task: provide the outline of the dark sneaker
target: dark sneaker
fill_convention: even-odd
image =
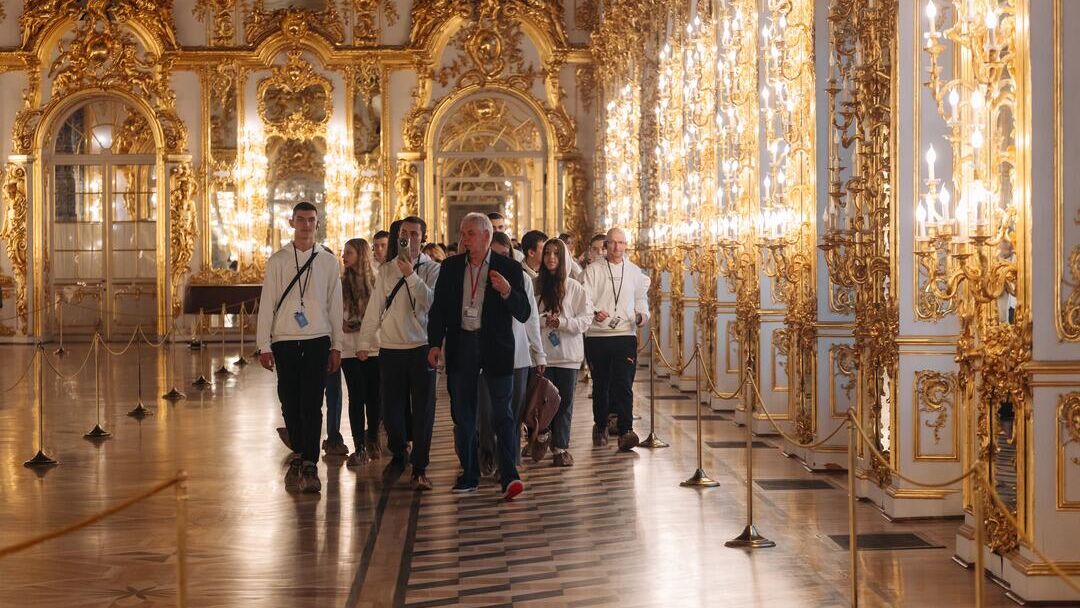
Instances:
[[[451,492],[460,494],[465,493],[476,492],[478,488],[478,483],[474,482],[467,482],[462,478],[460,476],[452,488]]]
[[[370,460],[366,452],[363,448],[359,448],[358,450],[349,455],[346,461],[346,467],[355,467],[367,464]]]
[[[288,432],[286,427],[277,427],[276,431],[280,439],[285,446],[292,452],[292,448]]]
[[[521,494],[525,490],[522,480],[513,480],[505,487],[503,494],[503,500],[510,501]]]
[[[299,484],[300,491],[306,493],[317,493],[321,491],[321,482],[318,476],[317,467],[315,463],[309,462],[305,462],[302,467]]]
[[[383,470],[383,476],[393,476],[400,475],[404,470],[406,465],[404,457],[393,457]]]
[[[348,447],[345,445],[343,441],[336,441],[332,442],[329,440],[324,440],[322,444],[322,448],[326,453],[328,455],[348,455],[349,453]]]
[[[299,484],[299,480],[301,476],[301,461],[300,457],[295,457],[290,462],[284,478],[285,487],[287,491],[295,492],[300,490]]]
[[[412,477],[411,484],[412,488],[417,491],[432,491],[433,485],[426,475],[426,474],[422,473],[414,473]]]
[[[563,451],[555,454],[553,458],[553,465],[557,467],[569,467],[574,465],[574,460],[571,454],[567,451]]]
[[[618,449],[623,452],[628,452],[640,444],[640,440],[637,434],[633,431],[629,431],[619,436]]]
[[[378,438],[374,440],[369,440],[366,445],[366,450],[368,457],[372,460],[378,460],[381,455],[381,447]]]
[[[619,436],[618,421],[618,417],[615,415],[609,415],[608,420],[607,430],[607,434],[614,437]]]
[[[607,445],[608,441],[608,437],[605,428],[594,424],[593,435],[593,447],[602,447]]]

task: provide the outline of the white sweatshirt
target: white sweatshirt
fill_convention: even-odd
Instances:
[[[343,304],[337,257],[321,246],[314,245],[318,252],[310,267],[285,297],[275,318],[274,310],[281,295],[295,276],[299,267],[303,267],[311,255],[311,250],[298,252],[290,242],[267,260],[257,319],[257,346],[261,352],[269,353],[273,342],[312,339],[327,336],[331,337],[331,349],[341,351],[342,343]],[[294,314],[301,311],[301,285],[304,292],[303,313],[309,323],[301,329]]]
[[[379,266],[372,294],[361,325],[358,346],[360,350],[370,351],[379,347],[391,349],[410,349],[427,345],[427,333],[428,313],[433,300],[435,286],[441,266],[424,254],[420,254],[420,265],[406,280],[395,296],[389,310],[385,310],[385,302],[402,276],[397,264],[391,259]]]
[[[541,332],[533,286],[533,282],[526,271],[524,283],[525,294],[532,305],[531,315],[525,323],[513,319],[513,331],[515,342],[514,368],[518,369],[543,365],[547,365],[545,351],[542,345]]]
[[[568,277],[564,296],[561,305],[562,312],[558,315],[559,326],[556,330],[546,327],[547,315],[538,295],[536,299],[540,314],[544,315],[541,326],[542,340],[547,359],[547,366],[561,368],[579,369],[584,358],[584,346],[583,337],[586,330],[590,327],[593,317],[593,306],[586,290],[577,280]],[[556,347],[550,340],[550,333],[556,333],[560,343]]]
[[[357,357],[357,353],[361,351],[360,342],[360,331],[349,332],[345,332],[343,327],[343,349],[341,355],[343,359]],[[361,316],[355,317],[347,313],[344,316],[345,323],[353,319],[362,321],[366,308],[361,311]],[[377,343],[366,351],[370,357],[378,356],[378,345]]]
[[[591,299],[594,311],[606,311],[610,317],[604,321],[591,323],[586,335],[590,337],[636,336],[635,318],[640,314],[642,326],[649,320],[649,310],[647,296],[651,281],[647,275],[637,266],[624,258],[623,262],[612,264],[606,260],[597,260],[586,267],[583,276],[583,283]],[[610,324],[616,319],[620,319],[613,329]],[[618,294],[618,303],[616,307],[616,294]]]

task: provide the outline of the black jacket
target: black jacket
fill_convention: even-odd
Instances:
[[[512,320],[527,321],[531,314],[531,306],[525,294],[523,271],[519,262],[492,252],[490,256],[489,271],[499,272],[511,285],[510,295],[505,299],[492,287],[489,279],[486,285],[481,316],[480,343],[481,368],[494,375],[505,375],[513,373],[515,345]],[[435,288],[434,299],[429,313],[428,342],[430,347],[442,347],[445,338],[444,357],[448,372],[454,372],[461,335],[462,302],[467,259],[467,254],[460,254],[444,259]]]

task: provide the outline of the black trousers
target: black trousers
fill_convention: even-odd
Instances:
[[[633,429],[633,395],[632,388],[637,366],[637,336],[613,336],[611,337],[585,337],[585,353],[593,375],[593,406],[594,424],[606,428],[609,408],[617,415],[620,435]]]
[[[381,419],[380,385],[378,357],[370,357],[364,361],[354,358],[342,359],[342,369],[349,395],[349,420],[354,443],[357,451],[365,442],[375,442],[378,438],[378,430]]]
[[[277,372],[277,390],[291,446],[306,461],[316,463],[319,459],[319,442],[322,430],[322,407],[327,373],[326,372],[331,342],[329,336],[307,340],[274,342],[271,346]]]
[[[436,371],[428,366],[427,359],[428,347],[422,346],[412,349],[380,349],[379,360],[383,422],[387,432],[388,446],[395,459],[404,459],[407,441],[411,440],[413,444],[410,460],[414,474],[424,473],[429,463],[431,442],[434,420]],[[411,436],[408,430],[411,424]]]

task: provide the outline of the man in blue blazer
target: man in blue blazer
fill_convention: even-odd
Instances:
[[[511,259],[491,253],[490,247],[493,231],[491,221],[481,213],[469,213],[461,220],[459,246],[466,251],[443,261],[428,322],[429,364],[434,368],[444,356],[447,371],[459,458],[463,471],[452,489],[456,493],[474,492],[478,487],[480,477],[477,431],[479,373],[484,372],[492,406],[492,424],[496,433],[503,497],[509,501],[525,490],[516,470],[516,451],[519,444],[517,423],[511,409],[515,344],[512,320],[527,321],[531,313],[531,306],[525,293],[522,266]]]

